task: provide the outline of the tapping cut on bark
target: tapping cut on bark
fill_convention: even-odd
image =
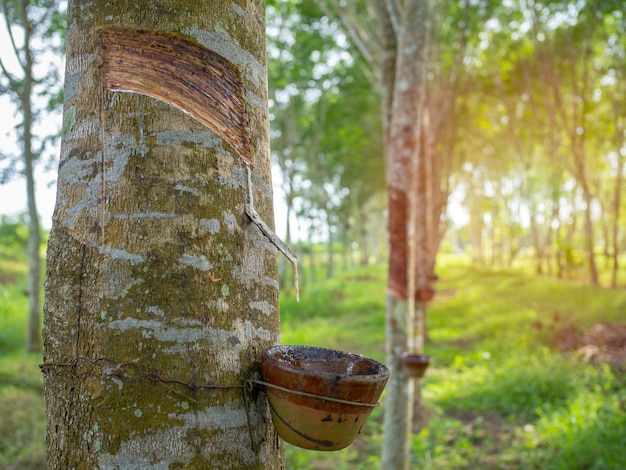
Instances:
[[[251,164],[249,138],[246,132],[248,122],[240,73],[237,67],[222,56],[178,34],[153,31],[138,30],[122,27],[103,27],[98,30],[99,35],[100,73],[102,84],[107,90],[139,93],[152,97],[179,108],[216,133],[230,145],[246,163]]]

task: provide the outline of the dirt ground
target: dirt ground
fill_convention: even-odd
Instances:
[[[557,330],[552,339],[552,346],[557,350],[565,354],[576,354],[587,362],[598,363],[606,363],[615,369],[626,373],[626,324],[610,323],[595,324],[591,329],[586,331],[574,324],[567,325]]]

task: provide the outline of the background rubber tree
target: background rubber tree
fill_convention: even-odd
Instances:
[[[15,106],[18,119],[15,128],[15,135],[19,144],[19,154],[12,154],[8,148],[0,149],[0,184],[5,183],[20,173],[25,179],[29,234],[28,242],[29,272],[28,278],[29,322],[26,338],[26,348],[30,351],[41,351],[41,257],[40,252],[42,240],[39,216],[36,203],[35,164],[49,154],[57,136],[54,131],[48,135],[49,129],[38,128],[37,124],[47,118],[47,113],[59,112],[62,101],[61,87],[56,65],[50,61],[46,54],[60,55],[64,44],[64,11],[59,2],[52,0],[31,1],[27,0],[2,0],[2,15],[10,41],[0,52],[0,94],[7,94]]]
[[[244,397],[244,381],[257,375],[262,350],[279,342],[278,284],[276,277],[276,251],[246,214],[252,196],[262,219],[273,221],[270,169],[265,52],[264,1],[253,0],[242,6],[226,1],[211,2],[150,0],[143,2],[74,0],[69,3],[64,119],[57,200],[48,252],[44,338],[44,379],[47,414],[47,468],[212,468],[283,469],[283,448],[271,424],[265,396],[255,388]]]
[[[429,1],[419,0],[401,2],[379,0],[379,11],[382,27],[383,45],[382,82],[384,86],[383,109],[385,136],[384,150],[387,173],[389,254],[386,311],[386,362],[391,374],[387,388],[382,459],[382,466],[387,469],[408,469],[413,408],[413,383],[403,370],[401,364],[401,354],[407,350],[409,339],[406,320],[413,317],[415,308],[415,251],[416,245],[415,230],[417,218],[416,208],[417,198],[417,165],[422,157],[420,146],[420,134],[424,97],[425,69],[429,19]]]

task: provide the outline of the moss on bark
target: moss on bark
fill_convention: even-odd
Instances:
[[[247,181],[244,163],[230,144],[176,108],[145,96],[105,91],[100,85],[96,28],[108,25],[178,33],[224,56],[240,69],[246,95],[259,98],[245,101],[250,124],[244,129],[250,144],[257,208],[265,220],[272,220],[267,110],[265,76],[259,77],[265,61],[263,1],[239,6],[232,2],[213,2],[212,9],[192,1],[73,1],[69,5],[65,115],[71,115],[62,146],[57,202],[48,255],[45,319],[45,390],[48,420],[47,465],[52,468],[282,468],[283,459],[262,393],[255,396],[250,419],[260,447],[252,449],[241,384],[257,370],[262,351],[279,340],[279,322],[275,251],[243,213]],[[209,388],[216,384],[238,388]]]

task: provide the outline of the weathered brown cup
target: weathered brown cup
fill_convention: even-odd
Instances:
[[[271,384],[266,386],[273,423],[280,437],[292,444],[306,449],[321,450],[339,450],[351,444],[375,406],[389,378],[389,371],[384,365],[362,356],[329,349],[304,346],[275,346],[264,351],[262,365],[264,382]],[[336,399],[343,402],[332,401]]]
[[[405,352],[402,356],[402,366],[404,371],[407,376],[416,378],[420,378],[424,376],[426,370],[430,364],[430,358],[429,356]]]

